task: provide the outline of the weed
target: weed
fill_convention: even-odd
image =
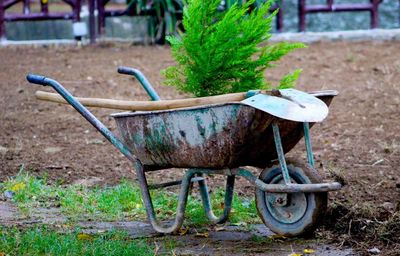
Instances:
[[[346,57],[346,62],[354,62],[356,58],[355,57],[353,54],[349,53]]]
[[[392,245],[400,245],[400,210],[399,210],[389,217],[389,219],[383,223],[384,224],[378,227],[378,231],[379,239],[385,243],[385,244]]]
[[[341,245],[348,245],[353,247],[358,250],[367,250],[372,245],[376,246],[379,245],[390,251],[400,243],[400,211],[391,213],[381,208],[377,207],[372,203],[366,202],[351,204],[353,203],[345,203],[335,202],[329,210],[324,220],[324,224],[325,232],[322,232],[321,238],[333,241],[339,241]]]

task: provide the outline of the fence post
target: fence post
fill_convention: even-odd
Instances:
[[[381,0],[370,0],[372,5],[371,12],[371,28],[377,28],[379,24],[378,8],[380,1]]]
[[[0,41],[1,41],[5,39],[5,29],[4,18],[5,12],[4,7],[5,9],[4,4],[4,0],[0,0]]]
[[[277,3],[277,7],[279,8],[279,12],[277,13],[276,22],[277,30],[278,32],[282,32],[283,30],[283,8],[284,0],[282,0]]]
[[[305,31],[306,23],[306,15],[305,10],[306,4],[306,0],[299,0],[298,3],[298,12],[299,28],[299,32],[303,32]]]
[[[105,32],[105,5],[103,0],[97,0],[98,19],[98,24],[97,22],[98,28],[98,35],[100,36],[104,36]]]
[[[81,0],[76,0],[74,1],[73,10],[73,22],[80,22],[80,18],[81,4]]]
[[[89,16],[89,28],[90,44],[95,44],[96,42],[96,32],[95,15],[94,16],[95,8],[95,0],[88,0]]]
[[[23,3],[23,13],[25,14],[29,14],[31,12],[30,9],[30,1],[28,0],[24,0]],[[42,5],[42,0],[41,3]]]

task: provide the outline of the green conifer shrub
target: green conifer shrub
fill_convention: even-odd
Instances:
[[[264,70],[274,66],[273,62],[277,61],[292,50],[305,47],[305,44],[283,42],[272,44],[265,43],[271,36],[271,23],[277,11],[269,14],[272,1],[268,0],[252,12],[248,12],[255,0],[249,1],[241,5],[234,4],[227,12],[221,12],[217,10],[221,0],[188,0],[184,9],[183,24],[185,32],[179,36],[171,36],[167,38],[171,45],[172,54],[178,65],[169,67],[163,71],[166,78],[165,84],[175,86],[181,91],[191,93],[199,97],[237,92],[242,92],[255,89],[272,89],[272,84],[264,79]],[[282,78],[278,88],[286,88],[294,86],[295,82],[302,70],[298,69]]]

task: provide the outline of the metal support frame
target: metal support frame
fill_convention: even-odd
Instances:
[[[371,28],[377,28],[379,24],[379,18],[378,7],[382,0],[370,0],[370,3],[362,3],[334,4],[334,0],[326,0],[326,4],[318,5],[307,5],[305,0],[298,0],[299,32],[304,32],[306,29],[306,15],[310,13],[329,12],[346,12],[365,11],[369,11],[371,18]]]
[[[337,182],[326,183],[304,184],[298,184],[294,183],[286,184],[267,184],[258,178],[249,171],[243,168],[238,168],[231,170],[225,171],[225,175],[235,175],[244,178],[259,189],[265,192],[274,193],[295,193],[302,192],[306,193],[311,192],[326,192],[331,191],[338,190],[343,186]]]
[[[281,138],[279,131],[279,128],[277,122],[273,122],[272,125],[273,133],[276,149],[277,154],[282,172],[283,177],[285,182],[285,184],[290,184],[291,182],[290,176],[288,170],[286,162],[282,145]]]
[[[227,220],[232,207],[233,195],[234,189],[235,175],[227,175],[227,179],[226,183],[225,192],[224,209],[223,213],[220,217],[216,217],[212,210],[211,201],[209,196],[208,187],[205,179],[199,181],[199,187],[205,213],[208,219],[213,223],[218,224],[223,223]],[[201,177],[202,175],[204,173],[201,173]]]
[[[315,167],[314,159],[313,155],[311,139],[310,134],[310,129],[309,124],[308,122],[304,122],[303,125],[304,133],[304,137],[306,149],[307,156],[308,162],[312,167]]]
[[[151,197],[144,169],[140,166],[136,166],[136,171],[139,183],[141,189],[143,202],[145,206],[148,219],[155,230],[161,233],[171,233],[177,231],[182,226],[188,197],[191,179],[196,175],[211,174],[218,174],[218,171],[205,169],[191,169],[187,170],[182,180],[182,181],[178,198],[178,204],[175,217],[172,223],[167,226],[161,224],[157,219]],[[235,176],[228,176],[227,179],[225,197],[225,202],[223,214],[219,217],[215,216],[212,209],[208,189],[205,180],[198,180],[202,200],[206,215],[209,220],[214,223],[222,223],[226,221],[230,213],[232,204],[234,187],[234,182]]]

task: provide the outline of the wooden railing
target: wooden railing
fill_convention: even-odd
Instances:
[[[81,0],[61,0],[71,7],[71,11],[67,12],[49,12],[48,4],[49,6],[48,0],[40,0],[40,2],[33,2],[30,0],[0,0],[0,38],[5,39],[5,22],[22,21],[52,20],[71,20],[75,22],[81,21],[80,20]],[[9,13],[6,13],[6,10],[22,2],[22,12],[20,13],[13,12]],[[40,4],[40,12],[31,12],[31,6],[36,3],[36,4]]]

